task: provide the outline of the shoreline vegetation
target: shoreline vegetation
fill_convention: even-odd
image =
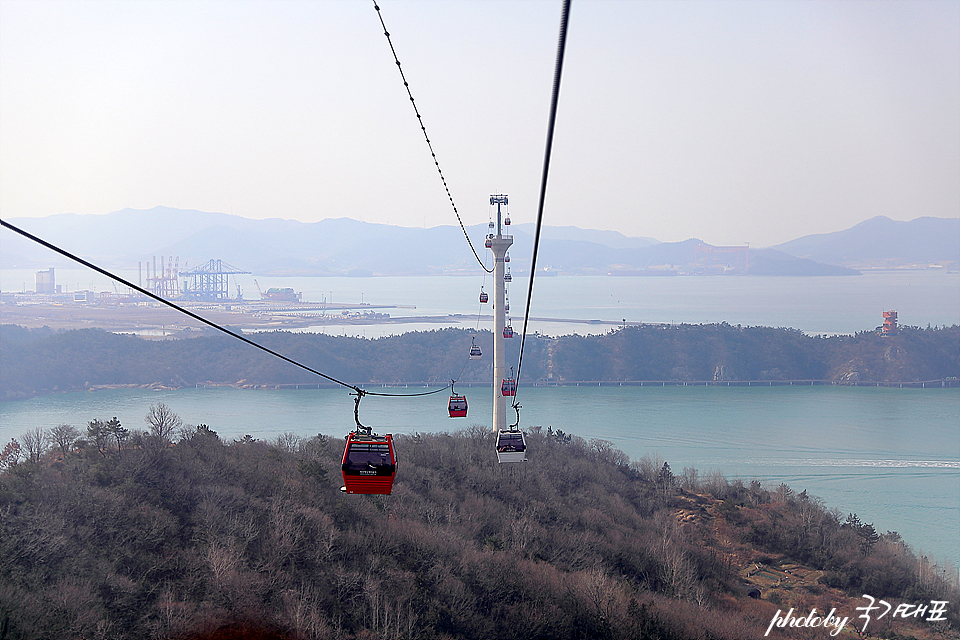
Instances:
[[[794,329],[709,324],[626,326],[601,335],[549,337],[538,333],[527,337],[522,385],[554,386],[591,385],[717,386],[832,385],[938,388],[960,386],[960,327],[901,327],[896,335],[886,336],[867,330],[852,335],[808,336]],[[0,325],[0,400],[18,400],[45,393],[113,388],[174,388],[218,386],[249,388],[315,388],[329,385],[297,367],[213,330],[193,339],[151,340],[94,329],[63,330]],[[353,386],[445,386],[459,370],[457,384],[466,387],[491,385],[491,359],[469,360],[467,356],[473,340],[487,353],[493,352],[490,332],[448,328],[372,339],[281,331],[245,334],[248,339]],[[516,361],[520,340],[508,340],[506,360]]]
[[[269,442],[246,437],[226,442],[205,425],[186,425],[169,406],[157,404],[147,414],[148,431],[127,430],[116,420],[91,420],[83,432],[67,425],[27,434],[4,449],[0,461],[0,625],[6,637],[34,640],[53,637],[186,640],[234,637],[293,640],[604,638],[647,640],[778,638],[812,640],[824,637],[825,629],[777,626],[771,622],[791,608],[799,613],[835,611],[850,621],[840,637],[932,640],[957,637],[960,613],[953,605],[935,620],[891,616],[873,621],[865,634],[857,614],[866,594],[897,607],[960,599],[952,574],[912,548],[895,531],[879,532],[872,525],[781,484],[775,488],[687,468],[677,473],[657,455],[632,461],[609,442],[533,426],[527,437],[539,456],[524,465],[497,465],[492,434],[479,424],[453,433],[395,435],[401,469],[391,496],[347,496],[339,491],[342,437],[282,435]]]

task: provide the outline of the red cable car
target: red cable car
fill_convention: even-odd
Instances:
[[[513,378],[507,378],[502,381],[501,392],[503,396],[516,396],[516,380]]]
[[[391,433],[383,436],[355,431],[348,434],[342,462],[342,474],[344,485],[340,490],[350,494],[372,494],[387,495],[391,494],[396,472],[397,463]]]
[[[484,246],[487,248],[491,248],[492,246],[492,236],[488,235],[485,240]]]
[[[512,282],[512,278],[511,274],[508,270],[503,277],[504,282]]]
[[[507,264],[508,263],[510,262],[510,258],[509,254],[506,254],[504,260]]]
[[[508,325],[503,328],[503,337],[506,338],[510,338],[514,337],[514,331],[511,325],[508,324]]]
[[[489,299],[489,297],[487,293],[482,291],[481,292],[479,297],[480,303],[487,303]]]
[[[474,360],[482,358],[482,352],[480,346],[475,344],[475,340],[471,347],[469,354],[469,358]]]
[[[509,215],[508,215],[504,217],[504,225],[508,226],[512,223],[511,222]]]
[[[448,408],[449,413],[449,417],[453,418],[460,417],[466,417],[468,408],[466,396],[459,395],[455,394],[450,396]]]

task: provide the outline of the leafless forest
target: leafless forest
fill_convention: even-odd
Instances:
[[[350,496],[339,492],[342,438],[320,435],[305,440],[289,433],[269,443],[251,438],[225,442],[204,425],[184,425],[173,409],[158,404],[147,417],[151,429],[137,432],[107,418],[35,432],[5,445],[0,462],[0,638],[171,639],[204,638],[350,639],[631,638],[740,640],[761,637],[778,608],[854,611],[863,592],[895,601],[959,600],[942,569],[915,555],[894,531],[881,533],[852,514],[843,514],[783,485],[774,489],[686,469],[673,471],[667,461],[646,458],[633,462],[605,441],[534,428],[527,440],[536,457],[523,465],[497,465],[491,434],[478,426],[454,433],[396,436],[399,464],[396,486],[391,496]],[[870,629],[883,637],[950,638],[960,626],[955,607],[946,622],[886,620]],[[822,638],[823,629],[774,629],[768,637]]]

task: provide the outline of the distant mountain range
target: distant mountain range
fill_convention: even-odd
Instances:
[[[51,243],[107,269],[136,269],[138,262],[152,261],[155,256],[178,257],[181,270],[217,259],[257,275],[418,275],[472,273],[477,267],[460,227],[411,228],[361,222],[347,218],[327,219],[314,223],[277,219],[255,220],[227,214],[158,207],[148,210],[127,209],[104,215],[59,214],[42,218],[14,218],[7,221]],[[665,244],[651,238],[628,237],[616,232],[563,227],[543,227],[537,269],[548,274],[655,274],[740,272],[752,275],[846,275],[859,273],[858,269],[937,265],[954,270],[960,263],[960,218],[921,218],[901,223],[880,215],[841,232],[808,236],[770,248],[749,250],[749,257],[742,252],[697,250],[704,243],[697,239]],[[76,264],[10,231],[1,230],[0,268],[64,268]],[[510,268],[520,276],[529,270],[535,225],[527,223],[509,227],[514,236]],[[473,245],[483,259],[486,224],[466,228]]]
[[[896,221],[884,216],[876,216],[846,230],[828,234],[810,235],[778,245],[776,249],[792,255],[820,262],[859,268],[866,268],[940,265],[955,268],[960,261],[960,218],[944,218],[920,217],[908,222]]]

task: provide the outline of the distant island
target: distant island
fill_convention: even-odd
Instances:
[[[105,268],[131,270],[157,256],[174,259],[181,269],[203,265],[213,258],[261,276],[355,276],[463,274],[477,273],[479,268],[458,226],[440,226],[426,229],[366,223],[348,218],[331,218],[312,223],[278,219],[254,220],[227,214],[157,207],[149,210],[126,209],[103,215],[60,214],[41,218],[12,218],[6,221]],[[826,276],[855,275],[868,268],[931,268],[954,270],[960,267],[960,218],[921,217],[905,223],[878,216],[843,231],[803,237],[774,247],[718,246],[697,238],[667,243],[644,237],[630,237],[611,231],[546,226],[542,232],[537,272],[549,275],[565,274],[676,273],[705,275],[796,276]],[[65,259],[7,230],[3,230],[4,251],[0,255],[0,268],[59,268],[76,266]],[[515,239],[511,253],[514,276],[530,273],[534,225],[515,224],[509,229]],[[486,224],[466,227],[473,244],[482,251]]]
[[[728,385],[760,383],[780,384],[792,381],[821,381],[839,384],[916,384],[935,381],[952,387],[960,375],[960,327],[901,327],[896,335],[883,335],[873,330],[838,336],[809,336],[792,329],[722,325],[631,325],[600,336],[527,336],[522,384],[575,384],[582,381],[633,383],[648,381],[683,384],[689,382]],[[0,399],[15,399],[45,393],[122,385],[180,387],[202,385],[271,386],[324,385],[326,381],[240,341],[212,330],[190,339],[152,341],[95,329],[58,331],[0,325]],[[249,334],[250,340],[350,384],[448,384],[452,372],[462,371],[459,382],[489,384],[492,377],[491,360],[467,360],[473,336],[486,354],[492,352],[492,334],[450,328],[372,339],[281,331]],[[509,343],[506,359],[516,361],[519,344]]]

